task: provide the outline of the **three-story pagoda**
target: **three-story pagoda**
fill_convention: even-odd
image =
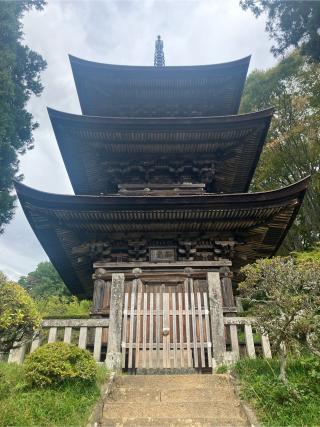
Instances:
[[[235,313],[234,289],[240,267],[257,259],[274,255],[285,237],[301,205],[307,186],[307,179],[285,188],[269,192],[247,193],[263,147],[273,113],[272,109],[239,115],[238,110],[249,64],[250,57],[223,64],[198,66],[164,66],[155,62],[155,66],[126,66],[102,64],[71,57],[70,61],[83,115],[71,114],[48,109],[55,134],[75,195],[61,195],[42,192],[17,183],[17,193],[29,223],[52,262],[73,295],[93,299],[92,316],[109,316],[113,274],[123,273],[125,291],[131,293],[133,286],[138,292],[175,294],[207,291],[207,272],[214,271],[220,272],[224,315]]]

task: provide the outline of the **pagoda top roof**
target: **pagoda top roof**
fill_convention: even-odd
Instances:
[[[195,171],[210,167],[214,171],[212,192],[247,192],[261,152],[273,113],[273,109],[235,116],[209,117],[145,118],[118,118],[84,116],[64,113],[49,109],[49,114],[60,150],[73,187],[76,194],[97,194],[115,192],[112,187],[132,181],[131,169],[139,168],[142,174],[151,168],[155,169],[168,167],[182,169],[186,164]],[[201,177],[193,182],[202,182]]]
[[[105,116],[126,116],[157,117],[180,116],[208,116],[237,114],[251,56],[231,62],[211,65],[154,67],[150,66],[135,66],[104,64],[81,59],[73,56],[69,56],[74,78],[82,111],[84,115]]]
[[[208,194],[196,196],[165,196],[144,197],[138,196],[80,196],[52,194],[38,191],[19,183],[15,183],[16,189],[21,205],[32,228],[53,264],[72,293],[84,297],[92,297],[92,260],[90,256],[79,258],[74,249],[96,239],[105,241],[119,235],[126,239],[130,233],[145,237],[157,233],[163,235],[193,235],[198,232],[201,236],[232,237],[240,240],[243,244],[236,246],[233,262],[235,269],[260,257],[268,257],[274,254],[282,242],[300,207],[307,187],[309,178],[282,189],[260,193],[230,194],[226,195]]]

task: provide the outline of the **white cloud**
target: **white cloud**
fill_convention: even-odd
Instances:
[[[64,167],[46,110],[47,106],[69,112],[81,113],[68,59],[69,53],[82,58],[102,62],[124,64],[152,65],[153,59],[154,40],[159,33],[164,38],[166,65],[183,65],[217,63],[233,60],[252,54],[251,68],[267,68],[275,62],[269,51],[271,45],[264,31],[265,22],[261,19],[256,20],[251,13],[242,11],[237,0],[138,0],[134,1],[108,0],[102,1],[87,0],[79,1],[50,1],[42,12],[32,11],[24,17],[25,42],[33,49],[41,54],[48,61],[48,69],[41,75],[45,89],[41,96],[31,100],[29,108],[41,127],[35,132],[35,149],[21,158],[21,171],[25,174],[25,184],[46,191],[60,193],[73,193]],[[34,269],[37,263],[47,258],[33,233],[19,205],[15,218],[0,237],[0,269],[14,279]]]

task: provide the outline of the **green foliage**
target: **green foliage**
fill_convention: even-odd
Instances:
[[[19,280],[19,284],[25,288],[32,297],[36,299],[49,297],[50,296],[69,296],[70,293],[62,280],[57,272],[53,266],[51,262],[42,262],[37,265],[36,271],[31,272],[26,276],[21,277]]]
[[[307,251],[297,252],[293,252],[292,254],[298,263],[318,262],[320,263],[320,244],[318,243],[311,249]]]
[[[272,259],[259,260],[255,263],[244,267],[241,271],[245,277],[244,281],[239,284],[240,293],[252,304],[253,313],[256,317],[257,327],[261,333],[268,334],[273,346],[276,351],[280,351],[282,364],[282,379],[286,381],[285,366],[285,349],[294,349],[306,345],[317,355],[320,351],[318,333],[320,322],[319,310],[320,296],[320,262],[313,261],[295,263],[293,257],[286,258],[276,257]]]
[[[219,374],[225,374],[229,372],[229,367],[226,365],[221,365],[216,369],[216,373]]]
[[[319,32],[320,24],[320,2],[316,1],[304,0],[285,1],[281,0],[240,0],[241,7],[245,10],[250,9],[254,14],[257,17],[264,13],[267,13],[266,30],[275,43],[271,49],[275,56],[283,55],[290,47],[300,48],[302,53],[311,57],[316,61],[320,61],[320,36]]]
[[[60,383],[69,380],[76,380],[90,383],[96,381],[97,369],[97,365],[89,352],[76,346],[62,342],[57,342],[43,345],[27,357],[24,364],[26,381],[32,386],[37,386],[41,387]]]
[[[43,317],[50,318],[85,318],[89,317],[91,308],[92,302],[88,300],[83,300],[79,301],[77,297],[74,296],[70,297],[50,296],[44,299],[39,299],[36,303],[39,311]]]
[[[0,352],[6,353],[12,348],[15,341],[22,341],[30,339],[32,337],[33,333],[40,325],[40,316],[33,300],[23,288],[14,282],[9,282],[5,276],[0,271]]]
[[[22,179],[22,175],[17,175],[19,167],[18,154],[23,154],[27,148],[33,148],[32,132],[38,125],[26,108],[27,103],[32,95],[39,96],[43,89],[40,80],[40,72],[45,69],[46,63],[41,56],[23,44],[22,20],[23,14],[33,8],[41,10],[45,4],[45,0],[13,0],[1,2],[0,15],[0,25],[1,29],[0,36],[0,232],[2,232],[4,224],[8,223],[13,215],[15,197],[11,193],[13,186],[13,178]]]
[[[279,361],[274,359],[270,360],[262,359],[243,359],[238,362],[235,367],[235,371],[240,381],[241,391],[241,396],[251,403],[255,409],[260,420],[265,426],[313,426],[318,425],[320,417],[320,359],[315,357],[305,356],[298,359],[289,359],[287,370],[288,376],[288,383],[284,384],[278,379],[280,368]]]
[[[320,64],[307,64],[298,53],[294,52],[271,69],[264,71],[255,71],[248,77],[242,99],[241,112],[247,112],[257,110],[271,106],[275,106],[275,114],[273,118],[267,140],[256,171],[251,189],[255,191],[266,191],[289,185],[311,175],[311,181],[302,206],[296,219],[281,248],[283,254],[293,251],[300,251],[310,247],[320,239],[320,217],[318,213],[318,207],[320,203],[320,176],[319,172],[320,162],[320,138],[318,127],[320,116]]]
[[[82,426],[86,425],[89,416],[95,403],[100,396],[100,385],[104,383],[106,379],[107,373],[105,366],[98,366],[98,370],[97,381],[93,383],[73,380],[64,382],[57,385],[39,388],[31,387],[26,383],[23,366],[14,364],[0,363],[0,427],[13,426]],[[5,384],[4,388],[1,384]]]

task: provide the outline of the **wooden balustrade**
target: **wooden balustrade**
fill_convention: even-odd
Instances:
[[[225,354],[225,360],[233,361],[237,360],[241,357],[255,358],[258,354],[265,358],[270,358],[272,357],[269,339],[267,335],[263,335],[257,331],[253,331],[255,324],[255,319],[248,317],[224,317],[224,323],[226,331],[226,344],[227,350]]]
[[[41,328],[32,341],[19,346],[18,343],[10,352],[8,362],[22,363],[26,354],[31,353],[37,349],[41,345],[45,344],[46,342],[51,343],[58,341],[75,344],[82,348],[89,350],[93,355],[94,359],[99,363],[102,358],[102,354],[106,348],[108,337],[109,319],[47,319],[42,322]],[[106,358],[104,353],[103,358]]]

